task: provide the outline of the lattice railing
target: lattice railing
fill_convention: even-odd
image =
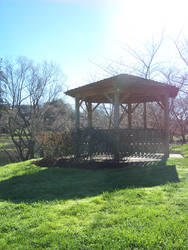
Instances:
[[[79,145],[79,154],[87,156],[88,155],[92,156],[107,155],[113,155],[118,151],[121,157],[137,156],[144,157],[149,157],[152,155],[160,154],[164,152],[163,142],[164,134],[163,130],[149,129],[119,129],[117,130],[113,129],[107,130],[101,129],[97,129],[91,128],[93,129],[89,129],[79,130],[76,136],[77,140],[77,145]]]

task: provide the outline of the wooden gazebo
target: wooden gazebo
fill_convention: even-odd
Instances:
[[[169,155],[169,98],[175,98],[178,92],[178,88],[177,87],[131,75],[125,74],[121,74],[105,79],[80,87],[67,91],[66,94],[75,98],[75,132],[80,139],[78,139],[77,150],[78,156],[91,147],[87,146],[95,140],[95,136],[101,139],[92,149],[92,154],[96,155],[105,154],[114,156],[117,161],[120,155],[125,156],[137,155],[146,157],[152,154],[162,154],[167,158]],[[92,113],[100,103],[112,103],[114,106],[114,128],[110,130],[99,130],[93,128],[92,124]],[[162,129],[148,129],[147,127],[146,102],[156,102],[162,107],[164,114],[164,125]],[[144,128],[132,129],[131,119],[132,113],[139,103],[143,103],[143,120]],[[84,101],[87,108],[88,118],[88,128],[86,129],[87,133],[80,129],[80,113],[79,109]],[[126,111],[128,118],[128,128],[124,129],[120,129],[120,111],[119,113],[120,105]],[[85,138],[89,136],[90,140],[89,141]],[[111,138],[111,144],[109,139],[109,138]],[[84,138],[84,132],[86,136]]]

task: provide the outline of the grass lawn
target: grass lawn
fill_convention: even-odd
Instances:
[[[175,145],[171,146],[170,148],[172,152],[177,153],[181,153],[186,157],[188,157],[188,142],[187,144]]]
[[[51,168],[41,168],[34,165],[30,161],[11,164],[0,167],[0,249],[124,249],[188,249],[188,158],[182,159],[170,159],[165,163],[137,166],[128,166],[120,169],[98,170]]]

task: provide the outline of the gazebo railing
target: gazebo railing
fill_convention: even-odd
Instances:
[[[81,156],[95,156],[106,155],[111,156],[118,152],[121,157],[140,156],[138,157],[150,157],[155,155],[164,153],[164,144],[163,140],[164,136],[164,131],[159,129],[102,129],[86,128],[88,129],[79,130],[75,135],[77,139],[77,144],[76,142],[78,152],[77,153]]]

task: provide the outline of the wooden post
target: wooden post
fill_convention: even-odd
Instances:
[[[87,104],[88,120],[88,127],[91,128],[92,128],[92,104],[93,103],[89,102]]]
[[[144,122],[144,129],[147,129],[147,116],[146,103],[144,103],[144,110],[143,114]]]
[[[128,107],[128,128],[131,129],[132,125],[132,107],[130,106],[132,106],[129,102]]]
[[[114,125],[116,140],[116,147],[115,151],[114,158],[116,161],[119,161],[119,91],[121,90],[117,89],[116,90],[114,94]]]
[[[79,110],[80,104],[79,102],[80,100],[78,96],[76,97],[75,98],[75,130],[78,131],[80,127],[80,114]]]
[[[80,154],[79,155],[80,141],[79,129],[80,127],[80,114],[79,110],[80,106],[80,99],[77,95],[77,97],[75,97],[75,146],[74,144],[75,150],[75,157],[78,158],[79,158]]]
[[[168,158],[169,156],[169,99],[168,95],[166,95],[163,97],[164,113],[164,133],[165,131],[164,138],[164,150],[165,158]]]
[[[119,128],[119,89],[116,89],[114,96],[114,128],[117,129]]]

